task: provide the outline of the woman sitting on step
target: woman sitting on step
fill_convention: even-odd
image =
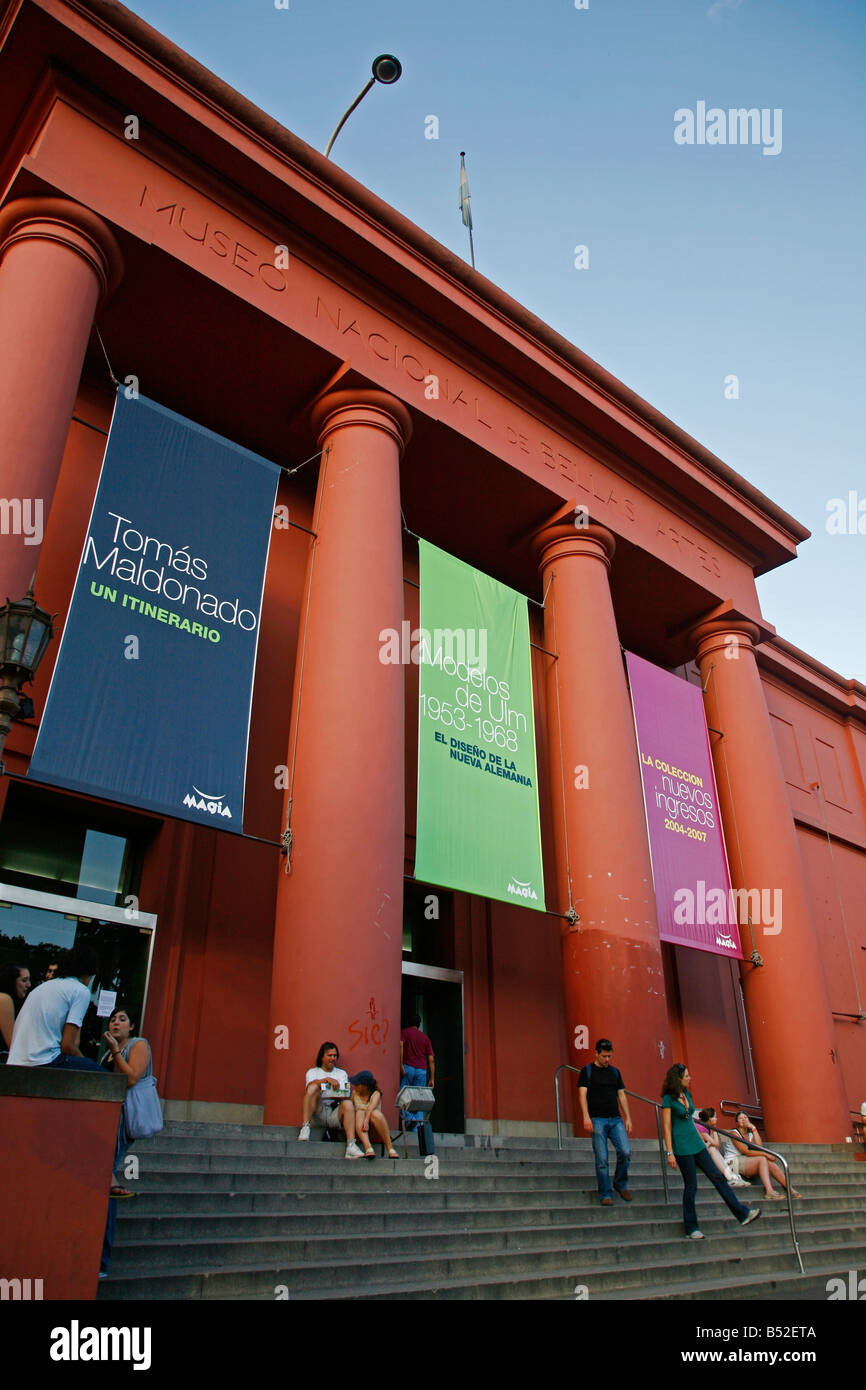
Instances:
[[[747,1152],[747,1156],[741,1155],[727,1135],[715,1133],[718,1125],[715,1110],[700,1111],[700,1117],[706,1120],[718,1145],[721,1157],[737,1176],[736,1182],[731,1185],[748,1185],[748,1177],[757,1176],[761,1182],[766,1196],[771,1200],[783,1200],[782,1196],[773,1189],[770,1173],[766,1156]]]
[[[695,1122],[695,1127],[702,1138],[710,1157],[731,1187],[749,1185],[739,1174],[736,1162],[732,1163],[729,1155],[722,1150],[722,1141],[715,1129],[716,1124],[715,1111],[711,1109],[703,1109],[698,1112],[698,1118]],[[727,1143],[732,1153],[737,1157],[730,1139]]]
[[[381,1095],[375,1077],[368,1071],[362,1071],[348,1079],[352,1088],[352,1101],[355,1111],[355,1126],[357,1138],[364,1150],[364,1157],[371,1160],[375,1155],[370,1139],[370,1129],[384,1143],[389,1157],[397,1159],[399,1155],[392,1147],[388,1122],[380,1107]]]
[[[762,1145],[763,1141],[745,1111],[739,1111],[736,1117],[736,1130],[743,1140],[734,1139],[733,1143],[740,1157],[738,1166],[740,1174],[746,1174],[758,1171],[768,1196],[782,1200],[781,1195],[774,1192],[769,1181],[771,1175],[785,1190],[787,1186],[784,1171],[777,1163],[768,1160],[765,1155],[757,1155],[747,1147],[747,1143]],[[801,1194],[792,1187],[791,1194],[793,1198],[800,1198]],[[764,1165],[767,1170],[766,1176],[762,1173],[759,1164]]]

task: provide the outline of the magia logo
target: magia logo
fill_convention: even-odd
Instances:
[[[212,796],[201,792],[193,785],[195,795],[187,794],[183,800],[183,805],[202,811],[205,811],[212,815],[217,815],[231,819],[231,812],[229,806],[223,804],[222,795]]]
[[[519,881],[512,877],[508,884],[507,891],[509,894],[537,901],[537,895],[531,885],[531,881],[525,882]]]
[[[730,935],[717,933],[715,940],[716,947],[733,950],[737,950],[737,945]]]

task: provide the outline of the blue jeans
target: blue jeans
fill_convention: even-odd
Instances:
[[[422,1087],[427,1085],[427,1073],[426,1068],[413,1067],[404,1064],[402,1085],[414,1087]],[[407,1110],[404,1115],[406,1123],[424,1122],[424,1112],[415,1112]]]
[[[96,1062],[84,1056],[74,1056],[61,1053],[51,1061],[42,1065],[57,1069],[94,1070],[106,1075],[103,1068]]]
[[[630,1157],[630,1147],[624,1123],[621,1117],[611,1118],[592,1118],[593,1134],[593,1147],[600,1200],[611,1198],[612,1194],[609,1172],[608,1151],[608,1139],[612,1143],[617,1155],[617,1160],[613,1183],[614,1187],[619,1193],[627,1188]]]
[[[749,1208],[740,1202],[710,1157],[706,1149],[702,1148],[700,1152],[694,1155],[676,1155],[676,1161],[682,1174],[684,1183],[683,1206],[683,1216],[686,1236],[698,1229],[695,1200],[697,1189],[697,1177],[696,1168],[700,1168],[715,1187],[734,1216],[741,1222],[748,1216]]]
[[[109,1199],[107,1217],[100,1263],[100,1271],[104,1273],[108,1271],[116,1233],[118,1199]],[[123,1108],[118,1127],[115,1153],[112,1168],[112,1183],[117,1177],[127,1151],[134,1141],[128,1137],[125,1125]]]

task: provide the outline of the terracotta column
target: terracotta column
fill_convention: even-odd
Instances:
[[[840,1143],[851,1130],[824,973],[790,806],[755,656],[760,631],[754,624],[729,616],[700,624],[692,633],[704,685],[708,725],[723,736],[710,735],[732,881],[736,889],[757,890],[762,896],[753,900],[754,939],[763,965],[743,964],[742,980],[753,1055],[767,1135],[774,1140]],[[753,946],[748,924],[739,927],[743,951],[748,958]]]
[[[0,600],[23,597],[36,566],[64,449],[88,341],[98,303],[111,292],[122,274],[122,256],[110,229],[90,209],[60,198],[29,198],[11,202],[0,210],[0,496],[10,504],[4,517],[7,533],[0,536]]]
[[[321,463],[297,662],[288,761],[292,840],[289,875],[281,864],[277,899],[265,1123],[299,1125],[304,1076],[322,1041],[335,1041],[347,1071],[373,1070],[390,1109],[398,1083],[404,846],[404,673],[401,666],[380,661],[382,631],[401,628],[403,601],[399,460],[412,429],[408,411],[397,399],[377,390],[334,392],[316,405],[314,419],[325,454]]]
[[[558,910],[567,910],[570,896],[580,920],[571,926],[563,922],[563,976],[569,1041],[580,1024],[588,1027],[590,1049],[600,1035],[610,1039],[628,1088],[656,1101],[671,1057],[662,965],[634,724],[609,584],[609,569],[616,545],[613,535],[600,525],[575,528],[573,510],[542,528],[535,538],[545,590],[545,646],[559,657],[548,661],[546,699],[551,796],[555,831]],[[636,1134],[655,1135],[655,1115],[646,1105],[631,1102]],[[576,1066],[593,1058],[571,1047],[567,1060]]]

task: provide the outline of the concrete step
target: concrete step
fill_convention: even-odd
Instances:
[[[442,1169],[437,1180],[428,1180],[422,1171],[398,1174],[373,1171],[373,1165],[364,1165],[363,1176],[355,1174],[360,1164],[346,1165],[352,1175],[345,1175],[343,1170],[300,1178],[272,1172],[212,1172],[205,1170],[176,1172],[171,1168],[142,1172],[138,1180],[130,1180],[128,1185],[143,1198],[181,1191],[203,1195],[218,1193],[283,1193],[297,1201],[311,1201],[337,1194],[349,1201],[368,1199],[376,1194],[413,1195],[419,1202],[427,1203],[437,1194],[470,1197],[483,1206],[491,1197],[517,1193],[556,1205],[579,1199],[586,1207],[600,1207],[594,1175],[560,1177],[527,1172],[521,1175],[454,1177]],[[836,1179],[802,1185],[803,1197],[795,1202],[795,1218],[805,1202],[830,1201],[849,1207],[865,1203],[866,1185],[860,1182]],[[661,1183],[638,1177],[629,1180],[635,1204],[664,1199]],[[745,1203],[767,1200],[759,1184],[735,1190]],[[669,1186],[670,1205],[680,1206],[683,1186],[678,1179]],[[709,1184],[701,1181],[698,1194],[710,1192]]]
[[[452,1207],[436,1211],[377,1209],[361,1206],[351,1213],[325,1209],[313,1213],[307,1209],[272,1212],[227,1212],[177,1215],[131,1212],[132,1203],[123,1203],[121,1214],[124,1248],[158,1242],[208,1241],[234,1237],[312,1239],[341,1236],[357,1239],[360,1221],[365,1232],[417,1239],[457,1230],[463,1235],[497,1230],[503,1233],[551,1231],[551,1239],[573,1224],[595,1243],[671,1235],[671,1220],[681,1221],[680,1209],[657,1204],[630,1210],[616,1218],[607,1210],[572,1205],[560,1208]],[[797,1215],[797,1231],[804,1235],[825,1227],[845,1224],[846,1214],[835,1204]],[[786,1206],[762,1202],[762,1220],[790,1231]],[[702,1227],[708,1235],[716,1218],[720,1226],[729,1219],[725,1216],[702,1218]]]
[[[819,1268],[813,1267],[811,1261],[804,1274],[800,1275],[798,1269],[787,1272],[780,1270],[756,1284],[744,1287],[739,1278],[696,1280],[689,1289],[654,1286],[607,1295],[613,1301],[726,1301],[732,1300],[801,1302],[826,1301],[828,1297],[828,1280],[841,1277],[848,1284],[848,1270],[840,1267],[839,1263],[825,1263]]]
[[[699,1189],[699,1214],[707,1240],[698,1244],[682,1239],[680,1174],[670,1172],[670,1203],[665,1205],[655,1141],[635,1140],[629,1182],[636,1200],[600,1208],[590,1141],[569,1138],[561,1151],[549,1140],[481,1140],[443,1135],[436,1178],[419,1157],[346,1163],[342,1144],[297,1144],[295,1129],[172,1123],[159,1137],[133,1147],[141,1165],[135,1202],[121,1203],[113,1270],[98,1292],[104,1299],[273,1299],[283,1286],[292,1299],[573,1299],[575,1285],[586,1284],[591,1297],[713,1298],[753,1296],[772,1286],[809,1288],[811,1297],[826,1297],[826,1279],[790,1285],[795,1264],[785,1202],[768,1202],[758,1183],[738,1190],[742,1201],[762,1206],[762,1220],[742,1232],[703,1181]],[[794,1209],[807,1268],[845,1270],[866,1265],[866,1165],[853,1163],[845,1146],[785,1145],[796,1183],[805,1193]]]
[[[195,1122],[174,1120],[167,1122],[158,1139],[163,1135],[208,1136],[219,1139],[234,1135],[297,1140],[300,1127],[253,1124]],[[436,1142],[445,1145],[453,1145],[477,1150],[492,1147],[531,1149],[541,1151],[557,1149],[555,1137],[541,1137],[518,1135],[475,1135],[435,1131]],[[780,1146],[801,1152],[841,1153],[856,1149],[858,1145],[842,1143],[832,1145],[801,1142],[786,1142]],[[592,1143],[589,1136],[571,1134],[563,1127],[563,1142],[565,1146]],[[631,1145],[656,1150],[658,1146],[656,1137],[632,1138]]]
[[[275,1298],[277,1288],[285,1287],[291,1299],[322,1299],[561,1298],[573,1296],[576,1285],[587,1288],[589,1298],[607,1298],[651,1287],[663,1287],[673,1293],[691,1295],[698,1283],[709,1284],[732,1278],[731,1267],[736,1264],[739,1296],[746,1297],[755,1285],[797,1268],[792,1248],[779,1249],[775,1241],[757,1237],[757,1226],[722,1237],[696,1245],[681,1238],[660,1258],[656,1243],[631,1246],[634,1263],[609,1258],[589,1260],[586,1250],[515,1252],[498,1250],[489,1254],[433,1258],[426,1256],[380,1257],[374,1265],[309,1261],[301,1265],[278,1261],[252,1265],[226,1263],[194,1269],[178,1266],[126,1275],[112,1275],[100,1287],[101,1299]],[[804,1249],[804,1260],[822,1268],[831,1265],[840,1271],[860,1267],[866,1259],[866,1239],[857,1244],[819,1243]]]
[[[357,1230],[342,1234],[236,1230],[213,1237],[205,1233],[178,1241],[169,1236],[126,1241],[118,1250],[114,1271],[119,1275],[145,1265],[152,1274],[163,1268],[210,1268],[225,1265],[255,1265],[279,1261],[298,1267],[313,1267],[323,1259],[329,1266],[376,1267],[384,1254],[391,1260],[423,1254],[431,1262],[453,1257],[473,1259],[499,1251],[505,1258],[521,1254],[532,1260],[548,1253],[579,1252],[587,1267],[606,1261],[626,1259],[639,1247],[648,1248],[681,1233],[680,1221],[670,1218],[662,1222],[632,1222],[624,1243],[621,1232],[596,1230],[590,1243],[584,1224],[538,1227],[493,1226],[481,1229],[454,1224],[449,1231],[435,1231],[427,1227],[409,1232]],[[800,1246],[831,1241],[840,1248],[863,1241],[864,1237],[836,1218],[819,1228],[799,1232]],[[751,1249],[783,1249],[791,1246],[788,1223],[768,1222],[750,1233]],[[724,1242],[741,1235],[730,1218],[724,1223],[713,1218],[704,1221],[706,1237]],[[471,1237],[471,1255],[467,1255],[467,1237]]]
[[[327,1144],[322,1155],[289,1149],[288,1153],[220,1147],[204,1149],[156,1147],[145,1149],[137,1145],[129,1151],[136,1155],[142,1170],[158,1171],[170,1166],[178,1171],[216,1171],[277,1172],[301,1177],[319,1172],[334,1172],[346,1166],[345,1146]],[[512,1175],[531,1170],[539,1175],[595,1176],[595,1166],[591,1156],[533,1160],[522,1156],[479,1157],[474,1160],[438,1154],[437,1170],[455,1176]],[[790,1167],[794,1182],[838,1179],[866,1184],[866,1166],[845,1163],[821,1164],[791,1160]],[[369,1167],[371,1172],[395,1167],[424,1172],[425,1161],[417,1156],[390,1158],[378,1155],[372,1160],[356,1159],[351,1166]],[[657,1161],[637,1159],[630,1164],[629,1176],[661,1182],[661,1170]],[[669,1180],[680,1181],[678,1172],[668,1169]]]
[[[296,1146],[298,1152],[325,1152],[333,1146],[313,1132],[311,1140],[302,1145],[298,1140],[298,1131],[287,1127],[184,1125],[176,1122],[151,1139],[137,1141],[143,1148],[177,1142],[200,1143],[202,1147],[234,1145]],[[562,1151],[557,1149],[555,1141],[507,1137],[480,1140],[476,1137],[435,1134],[436,1149],[459,1154],[470,1161],[476,1157],[504,1155],[515,1156],[524,1155],[536,1162],[575,1153],[592,1155],[592,1143],[589,1137],[565,1138]],[[807,1160],[852,1161],[857,1157],[849,1145],[834,1146],[780,1143],[781,1151]],[[658,1158],[657,1140],[631,1138],[630,1143],[634,1156]],[[417,1139],[409,1134],[407,1141],[410,1152],[417,1145]]]
[[[341,1199],[336,1210],[335,1203],[277,1193],[193,1194],[177,1193],[119,1204],[119,1224],[123,1242],[167,1238],[182,1240],[233,1232],[237,1225],[245,1231],[264,1230],[269,1234],[304,1232],[336,1234],[356,1230],[362,1219],[366,1230],[401,1231],[464,1229],[486,1229],[496,1225],[554,1227],[580,1222],[588,1240],[600,1239],[611,1230],[625,1240],[635,1222],[681,1220],[681,1203],[664,1204],[662,1197],[607,1209],[570,1193],[554,1205],[534,1194],[513,1194],[514,1201],[493,1193],[490,1203],[468,1202],[464,1194],[428,1193],[373,1202],[363,1192]],[[809,1200],[798,1205],[795,1217],[798,1229],[810,1230],[833,1221],[859,1222],[863,1211],[862,1197],[853,1197],[842,1203],[836,1199],[823,1203]],[[763,1197],[749,1202],[761,1206],[764,1221],[781,1221],[788,1230],[787,1204],[770,1202]],[[709,1208],[700,1200],[700,1212],[712,1211],[716,1204],[708,1195]]]
[[[261,1172],[270,1169],[298,1175],[346,1161],[344,1144],[302,1145],[253,1144],[246,1146],[235,1142],[204,1148],[195,1140],[171,1140],[155,1146],[151,1140],[137,1143],[132,1150],[139,1158],[142,1167],[164,1166],[167,1160],[185,1159],[195,1166],[214,1168],[213,1160],[237,1160],[237,1166],[257,1165]],[[532,1157],[522,1152],[503,1151],[497,1155],[474,1151],[457,1150],[437,1153],[439,1168],[455,1175],[519,1171],[529,1165],[543,1173],[561,1172],[594,1176],[595,1166],[591,1152]],[[866,1170],[840,1159],[820,1161],[790,1156],[789,1165],[795,1181],[838,1176],[866,1182]],[[632,1157],[629,1175],[660,1178],[659,1156],[637,1155]],[[405,1157],[400,1149],[399,1162],[424,1163],[415,1153]],[[378,1152],[375,1159],[363,1161],[381,1164],[395,1162]],[[671,1170],[671,1176],[679,1181],[679,1175]],[[609,1167],[613,1173],[615,1164],[612,1160]]]

